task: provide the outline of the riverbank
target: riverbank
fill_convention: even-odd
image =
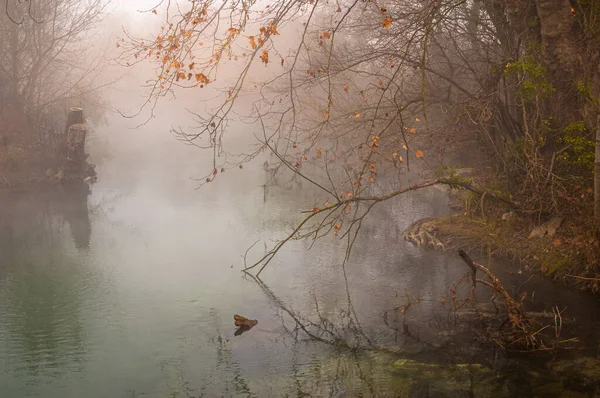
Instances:
[[[84,179],[67,175],[57,166],[50,160],[42,164],[42,167],[31,167],[29,162],[17,163],[15,165],[16,170],[0,166],[0,193],[44,192],[60,191],[67,186],[72,186],[87,185],[84,181],[87,176],[91,178],[85,182],[91,182],[96,179],[95,166],[86,163],[86,173]],[[36,156],[24,155],[30,159]]]
[[[449,193],[453,198],[453,203],[456,214],[439,218],[428,218],[419,220],[408,227],[404,232],[404,237],[420,247],[455,251],[461,249],[485,254],[498,258],[507,258],[517,262],[527,270],[536,270],[555,279],[562,279],[568,284],[584,290],[596,292],[600,289],[600,274],[597,267],[600,257],[599,242],[592,232],[578,221],[556,217],[538,225],[533,224],[527,217],[489,200],[485,202],[480,199],[479,206],[471,207],[460,190],[451,189]]]
[[[86,140],[88,133],[81,108],[71,108],[68,116],[64,133],[52,130],[41,138],[36,135],[27,137],[14,135],[14,131],[0,131],[0,191],[16,191],[46,189],[66,184],[92,183],[96,181],[96,175],[95,166],[87,161],[89,156],[85,149]]]

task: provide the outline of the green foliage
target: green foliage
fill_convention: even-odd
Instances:
[[[571,145],[568,151],[564,152],[559,158],[564,164],[572,166],[583,167],[587,169],[592,170],[594,166],[595,154],[595,142],[586,137],[586,132],[587,132],[584,121],[578,121],[569,124],[565,127],[563,140],[566,145]]]
[[[504,73],[506,77],[514,76],[518,76],[522,79],[519,93],[524,99],[529,100],[536,98],[544,99],[554,92],[554,88],[547,79],[547,70],[532,56],[525,56],[512,63],[507,63],[504,69]]]
[[[444,177],[451,176],[456,174],[456,168],[452,166],[442,165],[440,165],[435,167],[433,171],[435,176],[435,177],[439,178]]]
[[[591,88],[589,83],[581,82],[579,82],[576,87],[576,88],[580,95],[582,95],[585,99],[592,100],[596,100],[592,93]]]

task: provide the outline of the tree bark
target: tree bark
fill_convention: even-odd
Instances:
[[[579,49],[576,40],[573,39],[573,27],[574,17],[571,12],[571,5],[569,0],[537,0],[536,4],[540,27],[540,31],[542,42],[543,54],[549,71],[558,71],[571,76],[562,76],[563,78],[568,77],[573,78],[576,74],[578,67]]]
[[[577,83],[582,77],[582,50],[585,51],[574,28],[575,18],[571,11],[571,3],[567,0],[535,0],[540,28],[543,64],[548,72],[548,78],[555,90],[548,105],[563,126],[574,121],[579,120],[583,117],[580,107],[579,94],[576,88]]]
[[[594,224],[597,235],[600,231],[600,106],[599,104],[596,126],[596,140],[595,155],[594,178]]]

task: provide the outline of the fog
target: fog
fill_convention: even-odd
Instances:
[[[535,392],[597,393],[599,360],[583,352],[597,352],[600,320],[596,299],[554,284],[533,269],[540,258],[565,252],[568,236],[532,242],[525,230],[556,213],[571,181],[589,185],[589,169],[571,179],[580,147],[568,146],[559,153],[544,147],[551,112],[543,113],[550,94],[544,68],[507,57],[538,47],[510,41],[537,22],[518,23],[511,36],[496,23],[518,17],[492,1],[373,1],[51,0],[8,1],[0,18],[0,301],[0,396],[14,397],[379,396],[535,396]],[[460,248],[470,252],[495,283],[476,281],[475,274],[455,252]],[[522,263],[491,256],[529,243],[533,248]],[[588,208],[580,185],[569,213]],[[64,127],[78,108],[83,109],[84,122]],[[482,284],[473,295],[469,282]],[[559,351],[563,344],[581,351]]]

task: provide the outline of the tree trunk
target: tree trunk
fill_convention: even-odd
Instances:
[[[598,113],[596,127],[596,139],[595,156],[594,179],[594,224],[597,235],[600,231],[600,104],[598,107]]]
[[[564,126],[583,117],[580,107],[579,94],[576,88],[577,84],[582,78],[582,54],[585,50],[578,38],[574,26],[575,18],[572,14],[570,0],[538,0],[535,2],[539,20],[543,63],[548,72],[548,77],[555,91],[547,105],[553,112],[560,122]]]

